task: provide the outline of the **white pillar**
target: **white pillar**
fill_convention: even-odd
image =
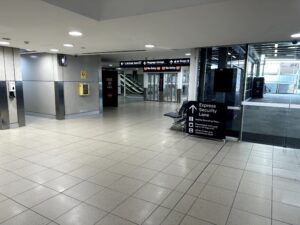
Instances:
[[[144,73],[144,88],[148,88],[148,73]]]
[[[181,70],[177,75],[177,89],[178,89],[182,90],[183,82],[183,71],[184,67],[182,67]]]
[[[199,49],[192,49],[191,52],[190,64],[189,83],[189,89],[188,100],[191,101],[196,101],[197,99],[197,89],[198,79],[199,61]]]

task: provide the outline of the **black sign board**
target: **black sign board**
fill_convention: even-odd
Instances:
[[[109,71],[103,70],[105,71],[102,71],[103,92],[103,106],[106,107],[118,107],[118,72],[116,71]]]
[[[123,68],[138,68],[154,66],[166,66],[164,67],[171,66],[189,66],[190,64],[190,59],[188,58],[179,58],[177,59],[166,59],[150,60],[146,60],[128,61],[120,61],[120,67]]]
[[[226,122],[227,108],[225,104],[220,103],[200,102],[192,101],[188,103],[188,107],[186,123],[186,131],[188,134],[217,139],[225,139]]]
[[[120,67],[123,68],[137,68],[142,67],[144,66],[144,62],[143,60],[139,60],[137,61],[120,61]]]
[[[177,59],[170,59],[169,62],[170,65],[181,66],[190,66],[190,59],[188,58],[181,58]]]
[[[161,72],[159,73],[168,72],[179,72],[181,71],[181,67],[179,66],[147,66],[145,67],[144,67],[143,71],[146,72]]]

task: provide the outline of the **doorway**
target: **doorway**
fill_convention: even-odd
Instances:
[[[164,76],[164,85],[163,89],[164,97],[164,102],[177,102],[177,73],[165,73]]]
[[[159,101],[159,87],[160,75],[158,74],[149,74],[148,77],[148,87],[146,95],[146,100],[151,101]]]
[[[149,73],[148,76],[148,86],[146,94],[146,100],[149,101],[171,102],[177,102],[178,98],[177,90],[178,86],[177,84],[178,74],[176,73]]]

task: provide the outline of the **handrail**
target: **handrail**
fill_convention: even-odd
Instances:
[[[138,90],[142,92],[144,89],[142,87],[131,80],[123,75],[124,74],[119,74],[120,76],[121,79],[122,77],[123,81],[125,77],[126,82],[129,83],[138,89],[140,89]]]
[[[141,94],[144,92],[140,90],[134,86],[129,83],[126,85],[126,89],[133,93],[137,93]],[[124,85],[124,83],[125,83],[123,78],[121,76],[120,80],[122,85]]]

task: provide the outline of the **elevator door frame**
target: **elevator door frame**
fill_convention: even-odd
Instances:
[[[159,101],[159,95],[160,75],[157,73],[149,73],[148,76],[148,82],[147,99],[145,100],[150,101]],[[151,92],[151,94],[148,93]]]
[[[178,98],[177,94],[178,84],[178,73],[164,73],[164,79],[163,96],[163,101],[166,102],[177,102],[177,98]]]

